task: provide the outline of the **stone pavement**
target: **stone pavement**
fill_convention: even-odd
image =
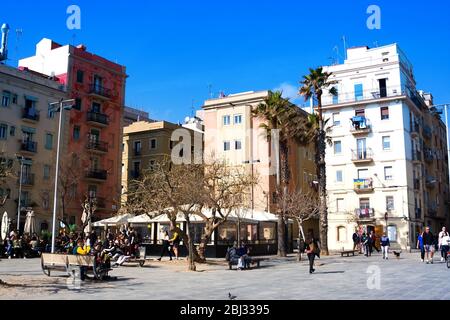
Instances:
[[[428,265],[420,262],[418,253],[409,254],[404,252],[399,260],[394,257],[384,261],[378,253],[369,258],[362,256],[348,257],[332,256],[319,259],[315,274],[309,275],[307,261],[297,262],[293,256],[286,259],[273,258],[263,263],[260,269],[241,271],[229,271],[223,260],[212,260],[208,266],[198,266],[199,272],[186,272],[186,261],[158,262],[152,259],[142,269],[132,265],[114,269],[111,274],[118,277],[118,281],[100,282],[85,281],[78,290],[67,278],[57,277],[48,278],[41,272],[39,259],[17,260],[0,260],[0,279],[13,286],[0,286],[0,299],[98,299],[198,299],[203,300],[228,299],[228,293],[237,296],[237,300],[246,299],[265,300],[288,299],[298,300],[319,299],[384,299],[388,300],[405,299],[419,300],[450,299],[450,269],[435,256],[435,263]]]

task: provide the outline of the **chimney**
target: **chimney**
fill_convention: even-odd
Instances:
[[[9,29],[9,25],[5,23],[4,23],[1,28],[2,36],[1,40],[0,55],[0,62],[6,60],[7,58],[7,40]]]
[[[82,51],[86,51],[87,49],[87,47],[83,44],[81,44],[76,47],[76,48],[80,49]]]

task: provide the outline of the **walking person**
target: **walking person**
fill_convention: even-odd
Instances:
[[[388,236],[387,237],[384,233],[380,240],[381,245],[381,249],[383,257],[383,259],[388,259],[388,255],[390,244],[390,242]]]
[[[357,248],[360,252],[360,239],[359,234],[355,231],[352,237],[354,245],[353,247],[353,251],[356,251]]]
[[[361,243],[363,247],[364,253],[365,256],[368,257],[370,252],[369,251],[369,238],[365,232],[364,232],[361,237]]]
[[[310,233],[310,236],[306,243],[307,244],[307,248],[306,252],[309,260],[309,271],[311,275],[314,271],[315,273],[314,264],[315,257],[316,255],[319,257],[320,248],[320,244],[318,240],[314,237],[313,233]]]
[[[439,249],[441,252],[441,262],[444,262],[446,257],[446,252],[447,250],[448,252],[448,247],[447,249],[444,253],[444,251],[442,247],[443,244],[447,244],[442,242],[443,238],[449,236],[449,234],[446,230],[446,227],[442,227],[442,229],[440,233],[439,232],[438,243]]]
[[[173,234],[172,238],[169,240],[172,245],[173,250],[175,257],[176,260],[180,259],[179,258],[179,246],[181,238],[180,238],[179,234],[175,231]]]
[[[169,234],[167,230],[165,230],[164,233],[164,237],[162,240],[162,249],[160,258],[156,259],[159,261],[161,261],[162,257],[164,256],[167,251],[168,255],[169,253],[170,261],[172,261],[172,254],[170,248],[170,244],[169,240],[170,240]]]
[[[421,262],[424,262],[425,252],[425,250],[423,242],[423,232],[420,232],[418,236],[417,247],[417,249],[420,249],[421,253]]]
[[[423,234],[423,244],[425,249],[426,257],[426,263],[429,264],[429,263],[433,264],[433,258],[435,250],[435,240],[433,235],[430,230],[430,227],[426,227],[425,231]]]
[[[441,255],[442,253],[444,260],[442,261],[446,261],[447,259],[447,253],[449,252],[450,248],[450,236],[447,231],[447,235],[444,236],[441,241]]]

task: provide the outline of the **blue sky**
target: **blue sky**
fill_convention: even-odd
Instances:
[[[192,105],[197,109],[209,95],[209,84],[213,95],[223,90],[226,94],[244,91],[281,88],[294,92],[300,78],[307,72],[308,68],[331,63],[330,58],[336,56],[333,47],[338,46],[343,57],[342,35],[346,37],[349,46],[398,43],[413,64],[419,88],[433,93],[436,103],[450,103],[449,77],[450,71],[450,3],[446,0],[427,1],[427,5],[418,1],[343,0],[339,1],[228,0],[190,1],[186,0],[158,1],[151,0],[107,1],[64,0],[38,1],[21,1],[2,2],[0,22],[8,22],[11,27],[9,56],[12,60],[7,63],[15,65],[17,57],[32,56],[36,44],[43,36],[61,43],[86,44],[89,50],[126,66],[128,75],[126,101],[127,105],[144,109],[154,118],[178,122],[191,113]],[[68,30],[66,26],[66,9],[71,3],[81,7],[81,30]],[[366,26],[367,6],[375,4],[381,7],[381,30],[369,30]],[[16,29],[24,30],[17,45]]]

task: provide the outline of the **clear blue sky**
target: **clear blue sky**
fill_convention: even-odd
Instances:
[[[15,64],[16,58],[33,55],[35,44],[44,36],[61,43],[84,43],[89,50],[126,66],[128,75],[126,101],[127,105],[144,108],[154,118],[178,122],[191,113],[192,100],[197,109],[209,95],[208,84],[215,95],[222,90],[228,94],[242,91],[272,89],[282,87],[293,90],[308,67],[329,64],[335,55],[333,49],[337,44],[343,56],[342,35],[346,36],[349,46],[399,43],[414,66],[419,89],[433,92],[435,103],[450,102],[450,4],[449,0],[412,1],[372,0],[310,1],[228,0],[190,1],[186,0],[156,1],[133,0],[125,1],[75,0],[23,1],[3,1],[0,11],[0,22],[7,22],[11,25],[10,64]],[[72,3],[81,7],[81,30],[71,31],[66,28],[66,9]],[[366,9],[371,3],[381,7],[381,30],[368,30]],[[16,43],[16,31],[20,27],[23,31],[18,47]]]

